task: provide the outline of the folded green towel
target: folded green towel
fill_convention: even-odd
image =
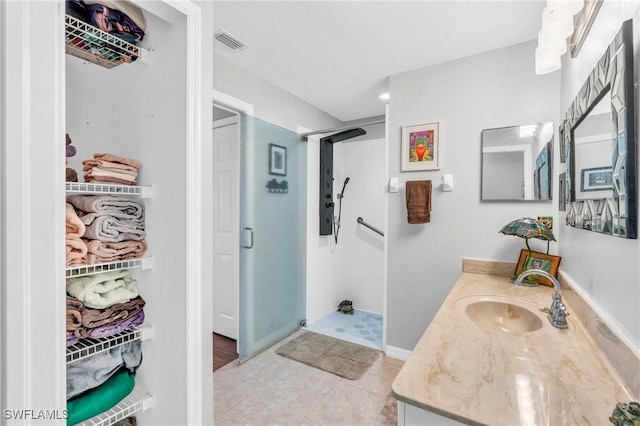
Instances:
[[[135,374],[123,370],[114,375],[108,380],[100,386],[67,401],[67,413],[68,411],[67,425],[74,425],[97,415],[112,408],[130,394],[135,385]]]

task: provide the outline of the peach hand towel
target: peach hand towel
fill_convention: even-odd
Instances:
[[[70,203],[66,203],[66,234],[67,238],[78,238],[83,236],[85,232],[85,225],[79,217],[76,212],[74,208]]]
[[[86,261],[87,248],[85,243],[79,237],[69,238],[67,237],[65,241],[66,243],[66,266],[75,266],[84,264]]]
[[[96,179],[104,177],[108,177],[120,179],[130,182],[135,183],[136,181],[136,177],[125,173],[121,173],[100,169],[96,168],[92,168],[91,170],[84,173],[84,177],[85,181],[89,178],[94,178]]]
[[[130,159],[118,156],[113,154],[107,153],[95,153],[93,157],[94,159],[107,161],[111,162],[124,164],[138,169],[140,168],[140,163],[134,159]]]
[[[408,223],[413,224],[429,223],[430,221],[432,180],[423,180],[421,181],[407,181],[405,185],[406,191],[406,202]]]
[[[103,263],[121,260],[136,259],[141,258],[147,250],[147,245],[146,240],[130,240],[118,242],[110,242],[98,240],[85,240],[88,250],[87,259],[88,257],[88,264]]]
[[[83,180],[87,183],[101,183],[115,185],[123,185],[134,186],[138,183],[135,181],[131,181],[123,179],[113,177],[103,176],[98,177],[90,176],[86,176]]]
[[[87,172],[94,167],[100,167],[110,169],[118,169],[132,172],[137,173],[137,168],[125,164],[95,159],[91,159],[82,161],[83,167],[83,171]]]

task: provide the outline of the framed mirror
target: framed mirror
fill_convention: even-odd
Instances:
[[[571,226],[624,238],[637,238],[636,143],[633,72],[632,20],[623,22],[622,27],[596,66],[570,106],[560,130],[561,143],[564,144],[567,165],[566,192],[560,196],[566,198],[566,223]]]
[[[528,125],[488,129],[482,131],[481,201],[528,201],[551,200],[552,196],[551,184],[552,180],[553,138],[553,122],[547,122]]]

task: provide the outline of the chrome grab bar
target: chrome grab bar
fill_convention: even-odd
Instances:
[[[357,220],[358,223],[363,225],[368,228],[382,236],[384,236],[384,233],[380,230],[372,226],[364,221],[362,217],[358,217]]]

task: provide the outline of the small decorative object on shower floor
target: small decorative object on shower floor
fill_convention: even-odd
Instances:
[[[432,123],[410,126],[403,126],[402,131],[402,171],[410,171],[439,170],[439,123]]]
[[[640,403],[633,401],[628,403],[618,403],[612,413],[611,417],[609,417],[610,422],[616,426],[636,426],[640,425]]]
[[[352,301],[346,300],[344,300],[340,302],[340,303],[337,310],[345,314],[353,314],[354,310]]]
[[[273,175],[286,176],[287,172],[286,170],[287,162],[286,153],[287,155],[287,147],[281,146],[274,144],[269,144],[269,174]]]
[[[271,179],[267,184],[266,187],[270,193],[288,193],[289,188],[288,187],[288,182],[285,180],[279,182],[274,178],[275,179]]]
[[[549,241],[556,241],[550,229],[542,222],[532,218],[522,218],[510,222],[499,231],[500,232],[506,235],[514,235],[525,239],[528,254],[522,265],[527,269],[531,262],[531,250],[528,241],[531,238],[535,238],[547,241],[547,255],[549,250]],[[539,284],[538,279],[529,276],[522,282],[527,285],[536,286]],[[523,269],[519,269],[520,265],[519,263],[513,278],[513,281]]]

